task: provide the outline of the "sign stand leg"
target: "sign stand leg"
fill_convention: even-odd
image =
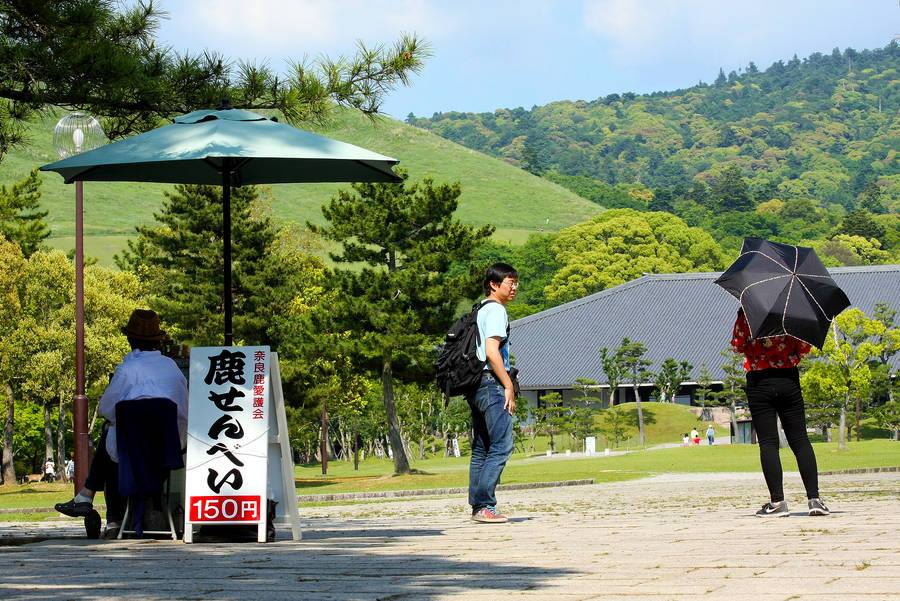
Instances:
[[[274,437],[270,437],[270,442],[279,446],[280,457],[282,497],[280,501],[283,505],[284,513],[287,521],[291,528],[292,539],[296,541],[302,539],[302,534],[299,522],[298,507],[294,476],[294,466],[288,431],[280,371],[280,366],[277,353],[273,352],[271,356],[270,367],[270,388],[275,414],[277,431]],[[269,461],[275,460],[275,456],[270,452]]]

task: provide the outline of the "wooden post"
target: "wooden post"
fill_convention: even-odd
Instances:
[[[88,473],[89,463],[88,403],[85,392],[84,323],[84,294],[83,225],[83,182],[79,180],[74,183],[76,188],[75,277],[75,301],[76,323],[75,362],[75,393],[73,401],[75,468],[74,490],[76,494],[83,488]]]

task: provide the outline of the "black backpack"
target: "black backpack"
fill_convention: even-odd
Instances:
[[[470,312],[465,314],[454,323],[448,332],[444,344],[439,348],[436,364],[436,381],[439,388],[447,397],[461,395],[470,395],[474,393],[480,382],[487,361],[478,359],[476,350],[480,340],[477,323],[477,316],[479,309],[488,304],[498,302],[493,300],[475,304]]]

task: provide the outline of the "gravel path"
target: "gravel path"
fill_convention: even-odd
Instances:
[[[822,494],[834,512],[828,517],[808,518],[798,474],[786,474],[786,489],[793,513],[790,518],[761,520],[751,515],[765,499],[763,478],[757,474],[680,474],[612,484],[507,492],[500,496],[501,508],[514,519],[507,525],[480,525],[470,522],[464,496],[303,508],[304,539],[298,542],[187,545],[169,541],[85,541],[78,522],[6,523],[0,526],[0,558],[0,599],[185,599],[436,600],[440,599],[657,600],[900,600],[900,473],[888,473],[822,476]]]

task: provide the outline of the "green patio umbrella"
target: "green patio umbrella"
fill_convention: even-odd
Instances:
[[[231,242],[230,193],[232,186],[280,183],[324,182],[397,182],[402,181],[390,168],[399,161],[365,149],[292,127],[249,111],[225,107],[215,110],[198,110],[177,118],[169,125],[43,166],[40,170],[58,172],[69,183],[80,181],[119,181],[223,185],[225,345],[232,344]]]

